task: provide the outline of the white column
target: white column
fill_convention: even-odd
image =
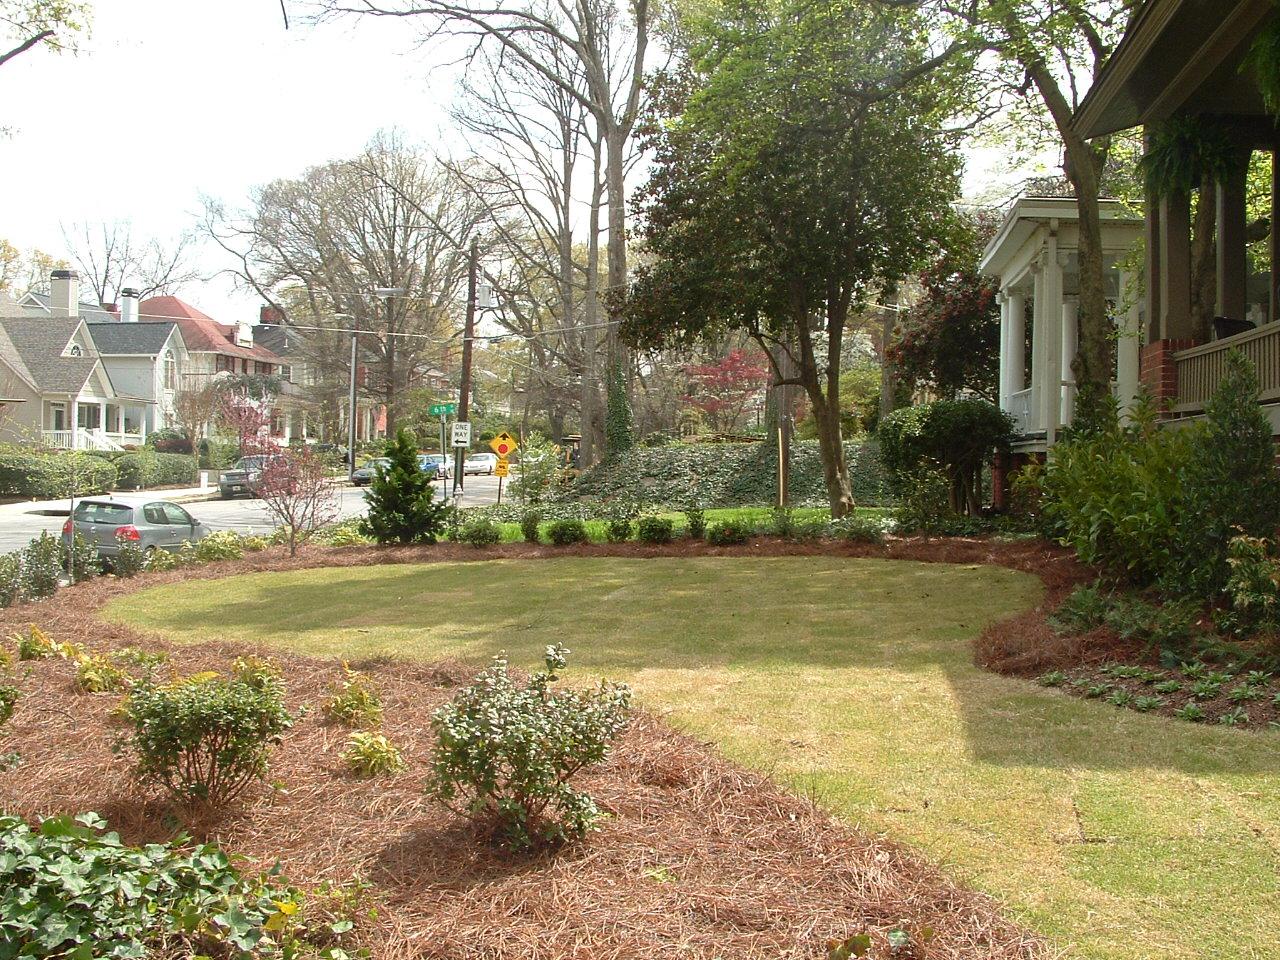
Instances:
[[[79,435],[79,404],[78,399],[72,397],[70,404],[70,417],[69,421],[70,437],[70,448],[73,450],[78,449]]]
[[[1050,233],[1046,245],[1043,282],[1044,308],[1040,312],[1045,322],[1041,388],[1041,419],[1040,428],[1046,432],[1046,445],[1052,445],[1056,440],[1060,418],[1061,400],[1061,327],[1063,298],[1062,291],[1062,265],[1059,258],[1056,234]]]
[[[1139,298],[1134,296],[1128,307],[1118,318],[1117,356],[1116,363],[1117,398],[1122,414],[1126,415],[1132,410],[1139,391],[1140,371],[1140,355],[1142,343],[1142,335]],[[1134,276],[1123,272],[1120,277],[1120,303],[1124,305],[1129,290],[1134,287]]]
[[[1025,389],[1025,300],[1023,291],[1015,290],[1009,294],[1008,307],[1010,364],[1008,370],[1009,377],[1006,387],[1008,395],[1020,392]]]
[[[1063,383],[1061,394],[1062,399],[1060,416],[1063,424],[1069,425],[1072,421],[1075,396],[1075,379],[1072,367],[1078,348],[1078,303],[1074,300],[1066,300],[1062,307],[1061,344],[1061,379]]]
[[[147,437],[147,416],[149,411],[149,407],[142,407],[138,409],[139,427],[139,433],[141,440],[141,444],[145,445]]]
[[[1042,263],[1037,262],[1034,268],[1032,311],[1032,344],[1031,399],[1028,429],[1033,433],[1043,427],[1043,409],[1042,394],[1045,381],[1045,366],[1046,342],[1044,334],[1047,324],[1045,317],[1045,276]]]
[[[97,404],[99,409],[98,428],[99,434],[105,434],[107,430],[107,405],[105,401],[101,401]]]
[[[1009,405],[1009,394],[1007,388],[1009,381],[1009,367],[1011,366],[1010,329],[1009,315],[1010,311],[1010,301],[1007,292],[1001,290],[997,295],[1000,308],[1000,342],[999,365],[999,406],[1001,410],[1007,410]]]

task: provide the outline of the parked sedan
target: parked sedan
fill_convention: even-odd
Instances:
[[[377,475],[378,470],[386,468],[391,462],[387,457],[371,459],[354,471],[351,478],[353,485],[360,486],[370,484]]]
[[[258,497],[258,486],[264,467],[276,457],[272,455],[253,455],[240,458],[231,469],[222,472],[219,476],[219,493],[224,500],[239,496]]]
[[[464,475],[479,474],[492,475],[497,465],[498,457],[492,453],[479,453],[470,455],[464,460],[463,467]]]
[[[436,477],[448,479],[452,476],[453,468],[452,457],[442,454],[437,453],[435,454],[425,454],[420,456],[420,462],[427,459],[436,465]]]
[[[177,551],[185,541],[197,541],[209,535],[211,530],[178,504],[169,501],[140,498],[89,498],[78,502],[73,514],[62,527],[63,546],[68,546],[74,530],[90,543],[108,564],[119,552],[121,542],[131,542],[148,553],[158,550]]]

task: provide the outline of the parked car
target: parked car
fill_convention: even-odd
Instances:
[[[201,540],[212,531],[175,502],[142,498],[88,498],[77,502],[73,515],[63,525],[62,538],[64,547],[69,545],[73,532],[78,533],[95,548],[99,556],[110,565],[111,559],[119,555],[120,541],[132,542],[148,554],[157,550],[176,552],[184,542]]]
[[[417,459],[420,470],[427,474],[433,479],[437,478],[438,463],[432,459],[433,455],[425,454],[419,454]]]
[[[223,471],[219,476],[219,493],[224,500],[239,496],[258,497],[257,485],[260,480],[264,468],[271,460],[276,459],[276,455],[265,454],[241,457],[231,469]]]
[[[391,462],[387,457],[371,459],[354,471],[351,478],[354,485],[361,486],[369,484],[376,477],[378,469],[385,469]]]
[[[498,458],[496,454],[490,453],[479,453],[470,455],[464,460],[463,467],[464,475],[479,474],[492,475],[497,465]]]
[[[421,455],[420,460],[424,457],[436,464],[436,477],[450,478],[453,472],[453,468],[452,457],[444,454],[427,454]]]

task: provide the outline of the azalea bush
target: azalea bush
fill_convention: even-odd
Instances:
[[[544,667],[523,683],[511,674],[506,657],[496,657],[491,667],[432,716],[436,745],[428,790],[433,798],[455,812],[469,818],[503,844],[519,850],[579,838],[596,825],[602,814],[590,796],[572,787],[572,781],[582,769],[603,762],[628,720],[632,695],[627,685],[603,682],[585,692],[552,688],[567,664],[568,650],[556,645],[545,650]]]

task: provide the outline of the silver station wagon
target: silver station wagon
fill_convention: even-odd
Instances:
[[[184,541],[197,541],[209,535],[211,530],[192,516],[180,505],[169,501],[140,498],[87,498],[77,502],[73,515],[63,526],[62,537],[64,547],[69,543],[73,529],[95,547],[100,557],[108,561],[119,553],[119,546],[122,541],[131,542],[147,553],[157,550],[177,551]]]

